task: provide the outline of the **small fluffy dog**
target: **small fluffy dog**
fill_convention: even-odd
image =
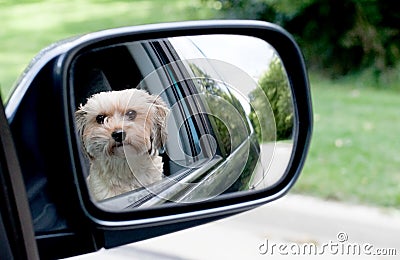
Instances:
[[[113,91],[97,93],[87,100],[86,104],[79,107],[75,114],[77,129],[82,141],[83,147],[90,160],[90,173],[87,179],[90,192],[96,200],[101,200],[127,192],[150,184],[162,178],[163,164],[158,152],[165,142],[167,136],[165,124],[169,110],[161,98],[148,94],[145,90],[131,89],[119,91]]]

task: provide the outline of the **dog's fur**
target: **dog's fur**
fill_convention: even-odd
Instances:
[[[128,90],[103,92],[94,95],[88,99],[86,104],[79,107],[75,114],[77,129],[82,141],[83,147],[90,160],[90,173],[87,179],[90,193],[97,200],[101,200],[127,192],[150,184],[162,178],[163,165],[161,157],[158,153],[158,149],[162,147],[166,140],[167,135],[165,125],[166,117],[169,110],[161,98],[149,94],[143,90],[133,89]],[[120,142],[111,136],[118,131],[124,131],[124,140]]]

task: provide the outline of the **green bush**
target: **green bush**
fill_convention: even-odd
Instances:
[[[274,140],[285,140],[291,138],[293,129],[293,121],[294,119],[292,98],[287,76],[280,59],[277,56],[271,63],[269,69],[259,80],[259,88],[255,89],[250,95],[250,101],[254,109],[250,115],[252,122],[260,142],[266,142]],[[269,115],[269,111],[272,110],[273,115]],[[271,132],[276,129],[276,133]]]

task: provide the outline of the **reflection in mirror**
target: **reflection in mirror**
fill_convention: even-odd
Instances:
[[[92,198],[100,208],[111,211],[118,211],[160,205],[167,203],[193,203],[236,192],[268,188],[279,182],[288,167],[292,152],[295,120],[291,88],[283,65],[276,51],[266,42],[257,38],[240,35],[200,35],[131,42],[95,49],[79,54],[72,64],[70,82],[76,113],[76,128],[83,151],[82,156],[87,164],[87,183]]]

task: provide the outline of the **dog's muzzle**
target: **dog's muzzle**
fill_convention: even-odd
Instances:
[[[111,135],[114,140],[118,143],[120,143],[125,140],[126,136],[126,132],[125,132],[122,130],[118,130],[113,132],[112,133]]]

